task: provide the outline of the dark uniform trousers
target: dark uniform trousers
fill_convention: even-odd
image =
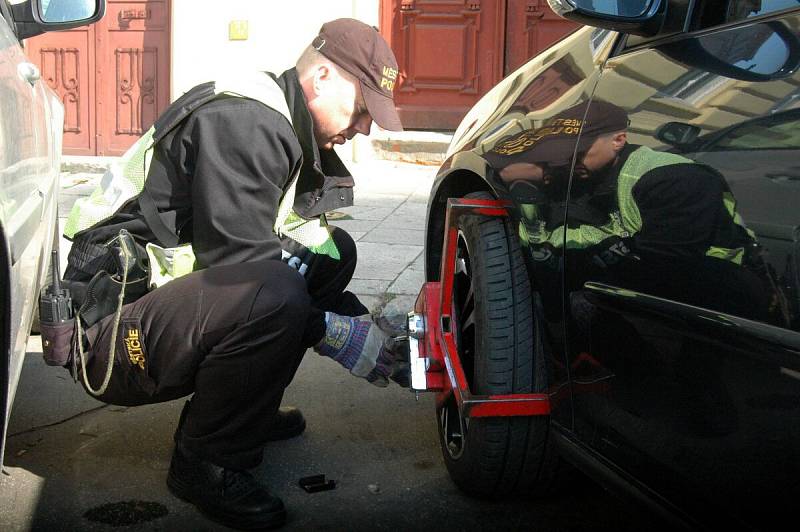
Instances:
[[[174,280],[148,293],[136,301],[123,307],[116,343],[115,365],[108,388],[99,399],[110,404],[135,405],[163,402],[194,394],[184,407],[175,437],[190,451],[220,466],[235,469],[252,468],[260,463],[263,445],[286,388],[291,381],[306,349],[319,341],[325,332],[324,310],[353,316],[369,312],[346,288],[352,277],[356,263],[356,249],[352,237],[335,227],[332,233],[341,255],[340,261],[317,255],[304,278],[294,269],[279,260],[246,263],[207,268]],[[87,369],[91,385],[97,389],[103,379],[110,349],[114,318],[112,314],[91,327],[86,332],[89,347]]]

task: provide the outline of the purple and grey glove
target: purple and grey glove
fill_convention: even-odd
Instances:
[[[409,384],[408,340],[398,337],[405,333],[394,330],[384,330],[368,315],[353,317],[343,316],[326,312],[326,334],[314,348],[319,354],[332,358],[356,376],[364,378],[374,385],[382,387],[387,386],[390,378],[406,388]]]

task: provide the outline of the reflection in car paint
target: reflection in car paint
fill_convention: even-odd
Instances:
[[[574,360],[587,350],[614,376],[607,391],[575,394],[576,429],[592,448],[684,507],[700,506],[763,526],[786,504],[797,468],[786,469],[786,458],[796,452],[797,438],[786,431],[785,411],[754,409],[748,398],[764,390],[800,399],[795,385],[780,379],[780,367],[798,371],[798,362],[786,357],[798,343],[797,275],[787,267],[796,263],[795,231],[800,224],[796,181],[770,178],[776,175],[792,175],[799,159],[796,139],[796,95],[800,78],[793,67],[799,17],[713,33],[612,58],[606,71],[632,74],[602,77],[592,101],[607,101],[622,106],[630,114],[629,140],[666,156],[677,155],[718,177],[713,195],[688,172],[665,172],[661,180],[651,180],[652,194],[639,187],[638,198],[648,201],[664,236],[651,240],[647,254],[635,241],[630,247],[643,260],[600,270],[585,269],[570,255],[566,262],[568,302],[590,282],[632,290],[651,307],[638,305],[619,294],[613,307],[590,298],[592,309],[569,307],[569,360]],[[712,244],[714,235],[733,237],[735,244],[721,247],[742,248],[741,257],[655,254],[655,245]],[[769,438],[769,450],[750,448],[757,468],[743,458],[741,450]],[[580,175],[574,174],[568,207],[580,201]],[[727,207],[711,218],[712,196],[721,199]],[[676,53],[676,49],[708,51],[710,57]],[[568,225],[579,224],[581,212],[568,212]],[[682,217],[669,214],[673,207],[689,213]],[[707,195],[707,207],[690,210]],[[703,231],[703,225],[717,223],[717,231]],[[747,497],[758,490],[758,503]],[[679,191],[692,191],[682,200]],[[675,478],[683,479],[677,492]]]
[[[798,497],[800,435],[792,428],[800,408],[800,209],[800,138],[797,125],[800,109],[800,14],[797,1],[694,2],[685,26],[699,33],[667,35],[664,40],[626,37],[589,28],[577,32],[509,77],[475,106],[459,129],[438,177],[430,205],[426,259],[437,265],[437,213],[448,196],[489,187],[499,199],[512,199],[511,219],[519,236],[534,295],[534,318],[546,333],[552,435],[566,434],[569,446],[614,467],[662,498],[709,523],[774,529]],[[631,121],[604,132],[592,131],[593,105],[620,110]],[[639,171],[620,172],[633,156]]]

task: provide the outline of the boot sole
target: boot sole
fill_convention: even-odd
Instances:
[[[243,530],[261,530],[277,528],[283,525],[286,521],[287,514],[285,508],[265,515],[260,520],[244,520],[241,515],[222,512],[216,510],[210,511],[202,506],[202,500],[193,493],[191,489],[168,474],[166,483],[169,490],[174,496],[195,506],[200,513],[210,520],[232,528]]]

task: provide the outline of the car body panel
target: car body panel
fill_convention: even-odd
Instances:
[[[608,485],[622,486],[686,523],[769,529],[781,523],[800,494],[800,433],[797,429],[800,404],[800,303],[798,299],[800,236],[800,172],[796,120],[800,107],[800,75],[794,62],[800,24],[800,11],[762,11],[754,21],[743,18],[692,34],[675,34],[625,51],[623,37],[608,31],[602,47],[591,46],[601,30],[584,28],[510,75],[470,111],[457,131],[431,192],[426,240],[426,275],[435,281],[441,256],[441,212],[446,198],[484,189],[512,203],[511,219],[519,228],[534,295],[534,315],[546,322],[554,434],[581,469],[595,468]],[[758,261],[746,266],[717,259],[699,263],[694,269],[666,260],[640,269],[644,275],[596,274],[569,255],[558,264],[529,243],[532,223],[526,201],[514,191],[514,165],[498,160],[497,153],[508,153],[559,114],[591,99],[591,104],[612,104],[625,110],[630,121],[626,141],[662,152],[677,153],[717,170],[733,197],[743,225],[753,232]],[[564,209],[568,227],[580,225],[576,191],[580,189],[574,163],[587,152],[578,135],[570,146]],[[701,140],[679,148],[665,143],[658,133],[671,121],[698,127]],[[699,46],[715,52],[713,60],[684,53]],[[582,65],[574,82],[564,65]],[[788,38],[788,53],[772,49]],[[546,104],[523,107],[522,101]]]
[[[32,310],[37,301],[41,274],[46,271],[56,220],[55,210],[58,179],[58,156],[55,151],[53,130],[61,132],[61,123],[52,123],[62,115],[50,108],[54,102],[41,80],[30,81],[23,75],[33,66],[24,55],[15,35],[4,19],[0,23],[0,98],[2,111],[0,133],[2,137],[0,142],[2,158],[0,162],[0,212],[6,255],[9,259],[8,282],[10,311],[6,325],[9,342],[7,355],[7,374],[3,422],[4,435],[22,365],[32,318]]]
[[[38,302],[38,294],[48,268],[57,220],[57,205],[63,111],[60,101],[37,75],[36,69],[25,56],[19,42],[5,18],[0,17],[0,222],[7,261],[3,269],[4,305],[5,320],[3,366],[4,387],[2,442],[0,449],[0,464],[4,451],[6,430],[25,353],[34,310]]]
[[[796,143],[780,147],[782,137],[776,129],[772,135],[762,135],[762,145],[755,149],[715,151],[709,144],[684,155],[715,168],[727,181],[745,224],[753,231],[767,258],[768,270],[755,272],[742,266],[721,267],[718,259],[698,263],[690,272],[684,262],[665,257],[660,264],[638,265],[649,272],[633,281],[628,270],[607,274],[586,274],[583,268],[567,266],[570,316],[569,358],[572,363],[590,352],[594,366],[584,374],[573,376],[573,382],[604,380],[605,387],[573,388],[577,435],[581,441],[666,498],[704,517],[723,515],[740,524],[779,525],[773,519],[799,495],[795,480],[800,474],[800,434],[785,417],[800,406],[800,333],[795,332],[797,307],[785,301],[797,288],[778,290],[786,266],[788,246],[776,246],[775,234],[762,234],[763,227],[783,228],[788,238],[800,223],[800,188],[797,180],[771,177],[795,172],[800,150]],[[685,65],[656,46],[609,59],[592,100],[610,102],[624,107],[630,119],[629,142],[667,151],[655,133],[668,121],[690,116],[688,122],[704,131],[729,130],[728,137],[717,138],[716,145],[722,147],[724,138],[736,138],[737,124],[786,113],[782,102],[800,86],[800,74],[763,81],[736,80],[707,72],[702,65]],[[794,15],[778,21],[749,23],[686,39],[716,50],[732,50],[727,43],[752,41],[762,28],[769,33],[771,25],[800,28],[800,17]],[[598,281],[614,287],[600,296],[593,290],[582,300],[586,282]],[[668,84],[648,75],[671,72]],[[767,299],[768,310],[757,315],[760,298]],[[741,45],[730,62],[740,61],[746,53]],[[779,98],[767,99],[761,94],[775,94]],[[765,162],[772,151],[772,164]]]

